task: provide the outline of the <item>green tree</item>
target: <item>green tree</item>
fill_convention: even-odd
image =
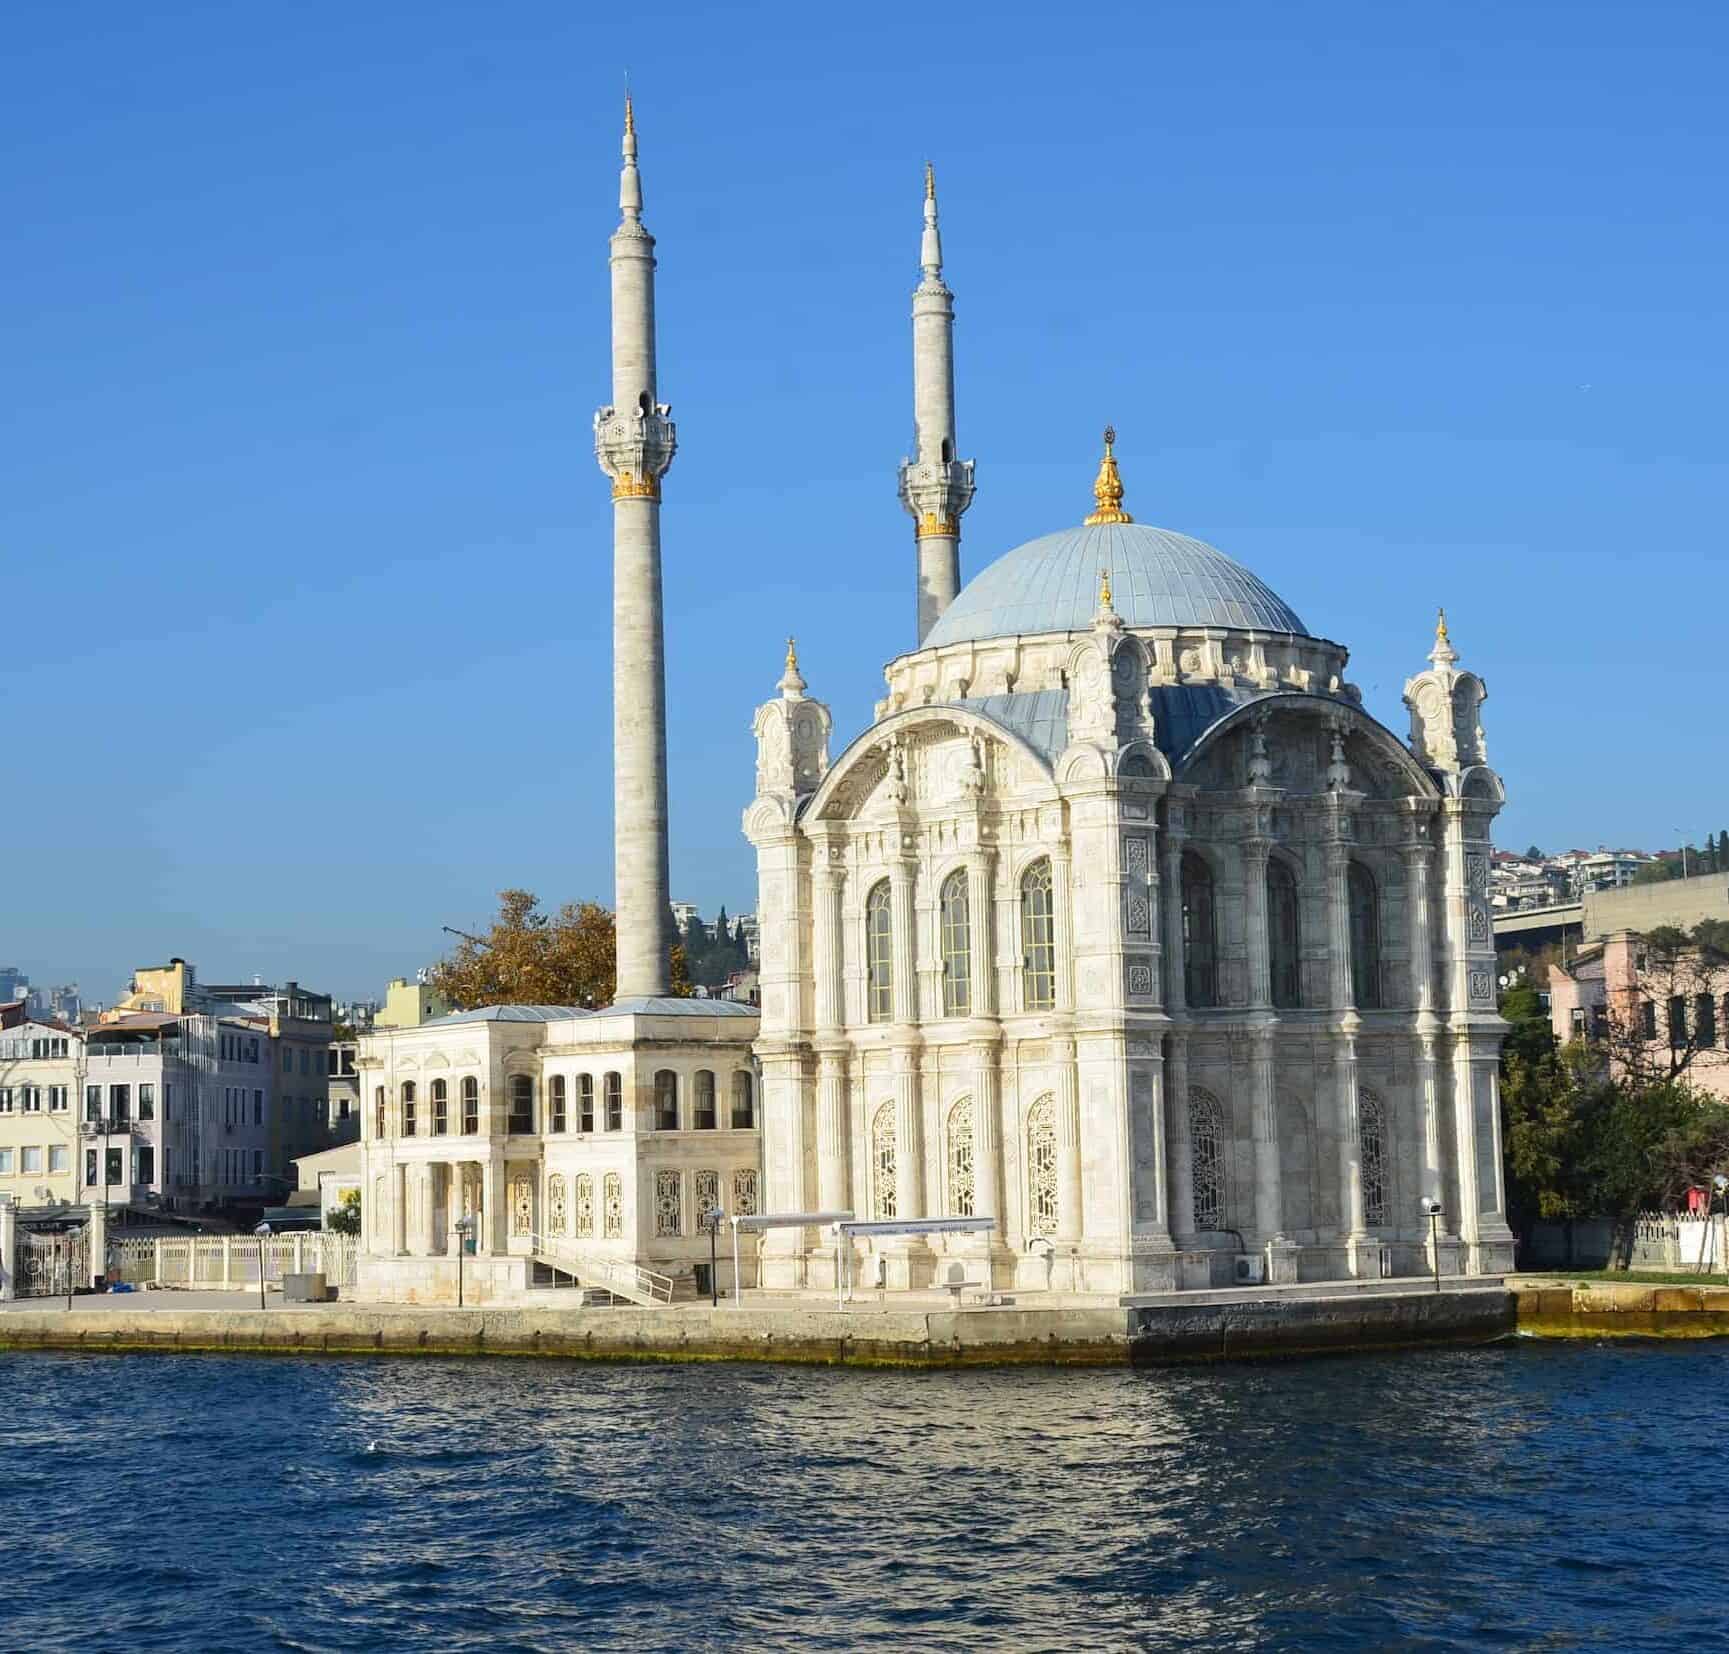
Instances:
[[[1527,848],[1525,855],[1526,859],[1536,861],[1540,861],[1544,859],[1544,853],[1539,847],[1534,844]]]
[[[1666,853],[1660,853],[1658,859],[1641,866],[1634,874],[1630,882],[1634,885],[1648,885],[1672,880],[1677,876],[1678,864],[1667,859]]]

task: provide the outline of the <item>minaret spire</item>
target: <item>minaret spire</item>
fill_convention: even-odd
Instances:
[[[955,459],[956,443],[953,355],[953,295],[944,282],[934,169],[928,161],[925,169],[924,224],[921,241],[922,277],[913,298],[915,453],[900,470],[900,498],[914,519],[918,561],[917,637],[920,643],[959,591],[959,519],[974,498],[973,462]]]
[[[663,995],[671,990],[664,649],[661,582],[660,485],[677,447],[669,406],[655,401],[654,240],[641,223],[642,200],[633,105],[626,95],[620,186],[621,221],[610,242],[613,401],[595,415],[596,460],[611,479],[614,512],[613,665],[616,999]]]

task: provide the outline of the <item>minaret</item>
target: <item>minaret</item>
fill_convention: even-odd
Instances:
[[[953,295],[942,279],[942,258],[933,168],[927,163],[921,255],[923,274],[913,298],[915,453],[900,469],[900,498],[914,519],[918,559],[917,637],[920,643],[959,591],[959,519],[974,498],[973,462],[955,459],[956,442],[953,355]]]
[[[655,401],[654,240],[642,225],[642,200],[633,109],[626,97],[620,194],[621,222],[610,241],[613,401],[594,416],[598,464],[611,479],[614,514],[613,674],[616,948],[616,998],[663,995],[671,990],[664,655],[660,542],[660,482],[677,448],[669,406]]]

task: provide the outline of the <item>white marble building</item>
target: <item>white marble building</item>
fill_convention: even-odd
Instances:
[[[1500,1169],[1494,955],[1486,902],[1491,823],[1503,799],[1478,727],[1481,681],[1459,670],[1443,622],[1426,669],[1408,684],[1409,746],[1373,717],[1344,676],[1347,657],[1249,572],[1203,542],[1132,521],[1108,432],[1086,522],[1014,549],[958,588],[959,517],[974,496],[973,464],[956,460],[951,325],[933,187],[927,178],[922,278],[914,297],[916,451],[900,478],[919,548],[918,647],[891,660],[873,724],[831,763],[829,710],[809,697],[791,651],[779,695],[756,714],[757,790],[744,822],[759,857],[766,1204],[770,1210],[852,1209],[868,1217],[994,1216],[993,1238],[888,1242],[890,1285],[922,1286],[963,1257],[970,1279],[1107,1294],[1226,1284],[1258,1269],[1275,1282],[1412,1273],[1431,1267],[1423,1199],[1440,1202],[1439,1263],[1448,1274],[1510,1268]],[[834,1266],[825,1237],[793,1229],[768,1238],[764,1284],[826,1289]]]

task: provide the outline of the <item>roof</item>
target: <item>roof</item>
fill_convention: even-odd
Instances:
[[[971,580],[928,633],[921,647],[930,648],[991,638],[1088,630],[1097,611],[1101,571],[1109,570],[1114,608],[1128,627],[1215,626],[1309,636],[1302,619],[1259,578],[1215,548],[1197,539],[1148,525],[1129,523],[1074,527],[1030,541],[999,558]]]
[[[592,1015],[591,1008],[547,1005],[503,1004],[447,1014],[418,1024],[417,1028],[440,1027],[462,1024],[510,1022],[515,1023],[547,1023]],[[382,1032],[415,1032],[416,1028],[378,1030]]]
[[[710,1017],[760,1017],[759,1008],[730,1000],[673,996],[637,996],[617,1001],[594,1014],[603,1015],[628,1014],[654,1016]]]

